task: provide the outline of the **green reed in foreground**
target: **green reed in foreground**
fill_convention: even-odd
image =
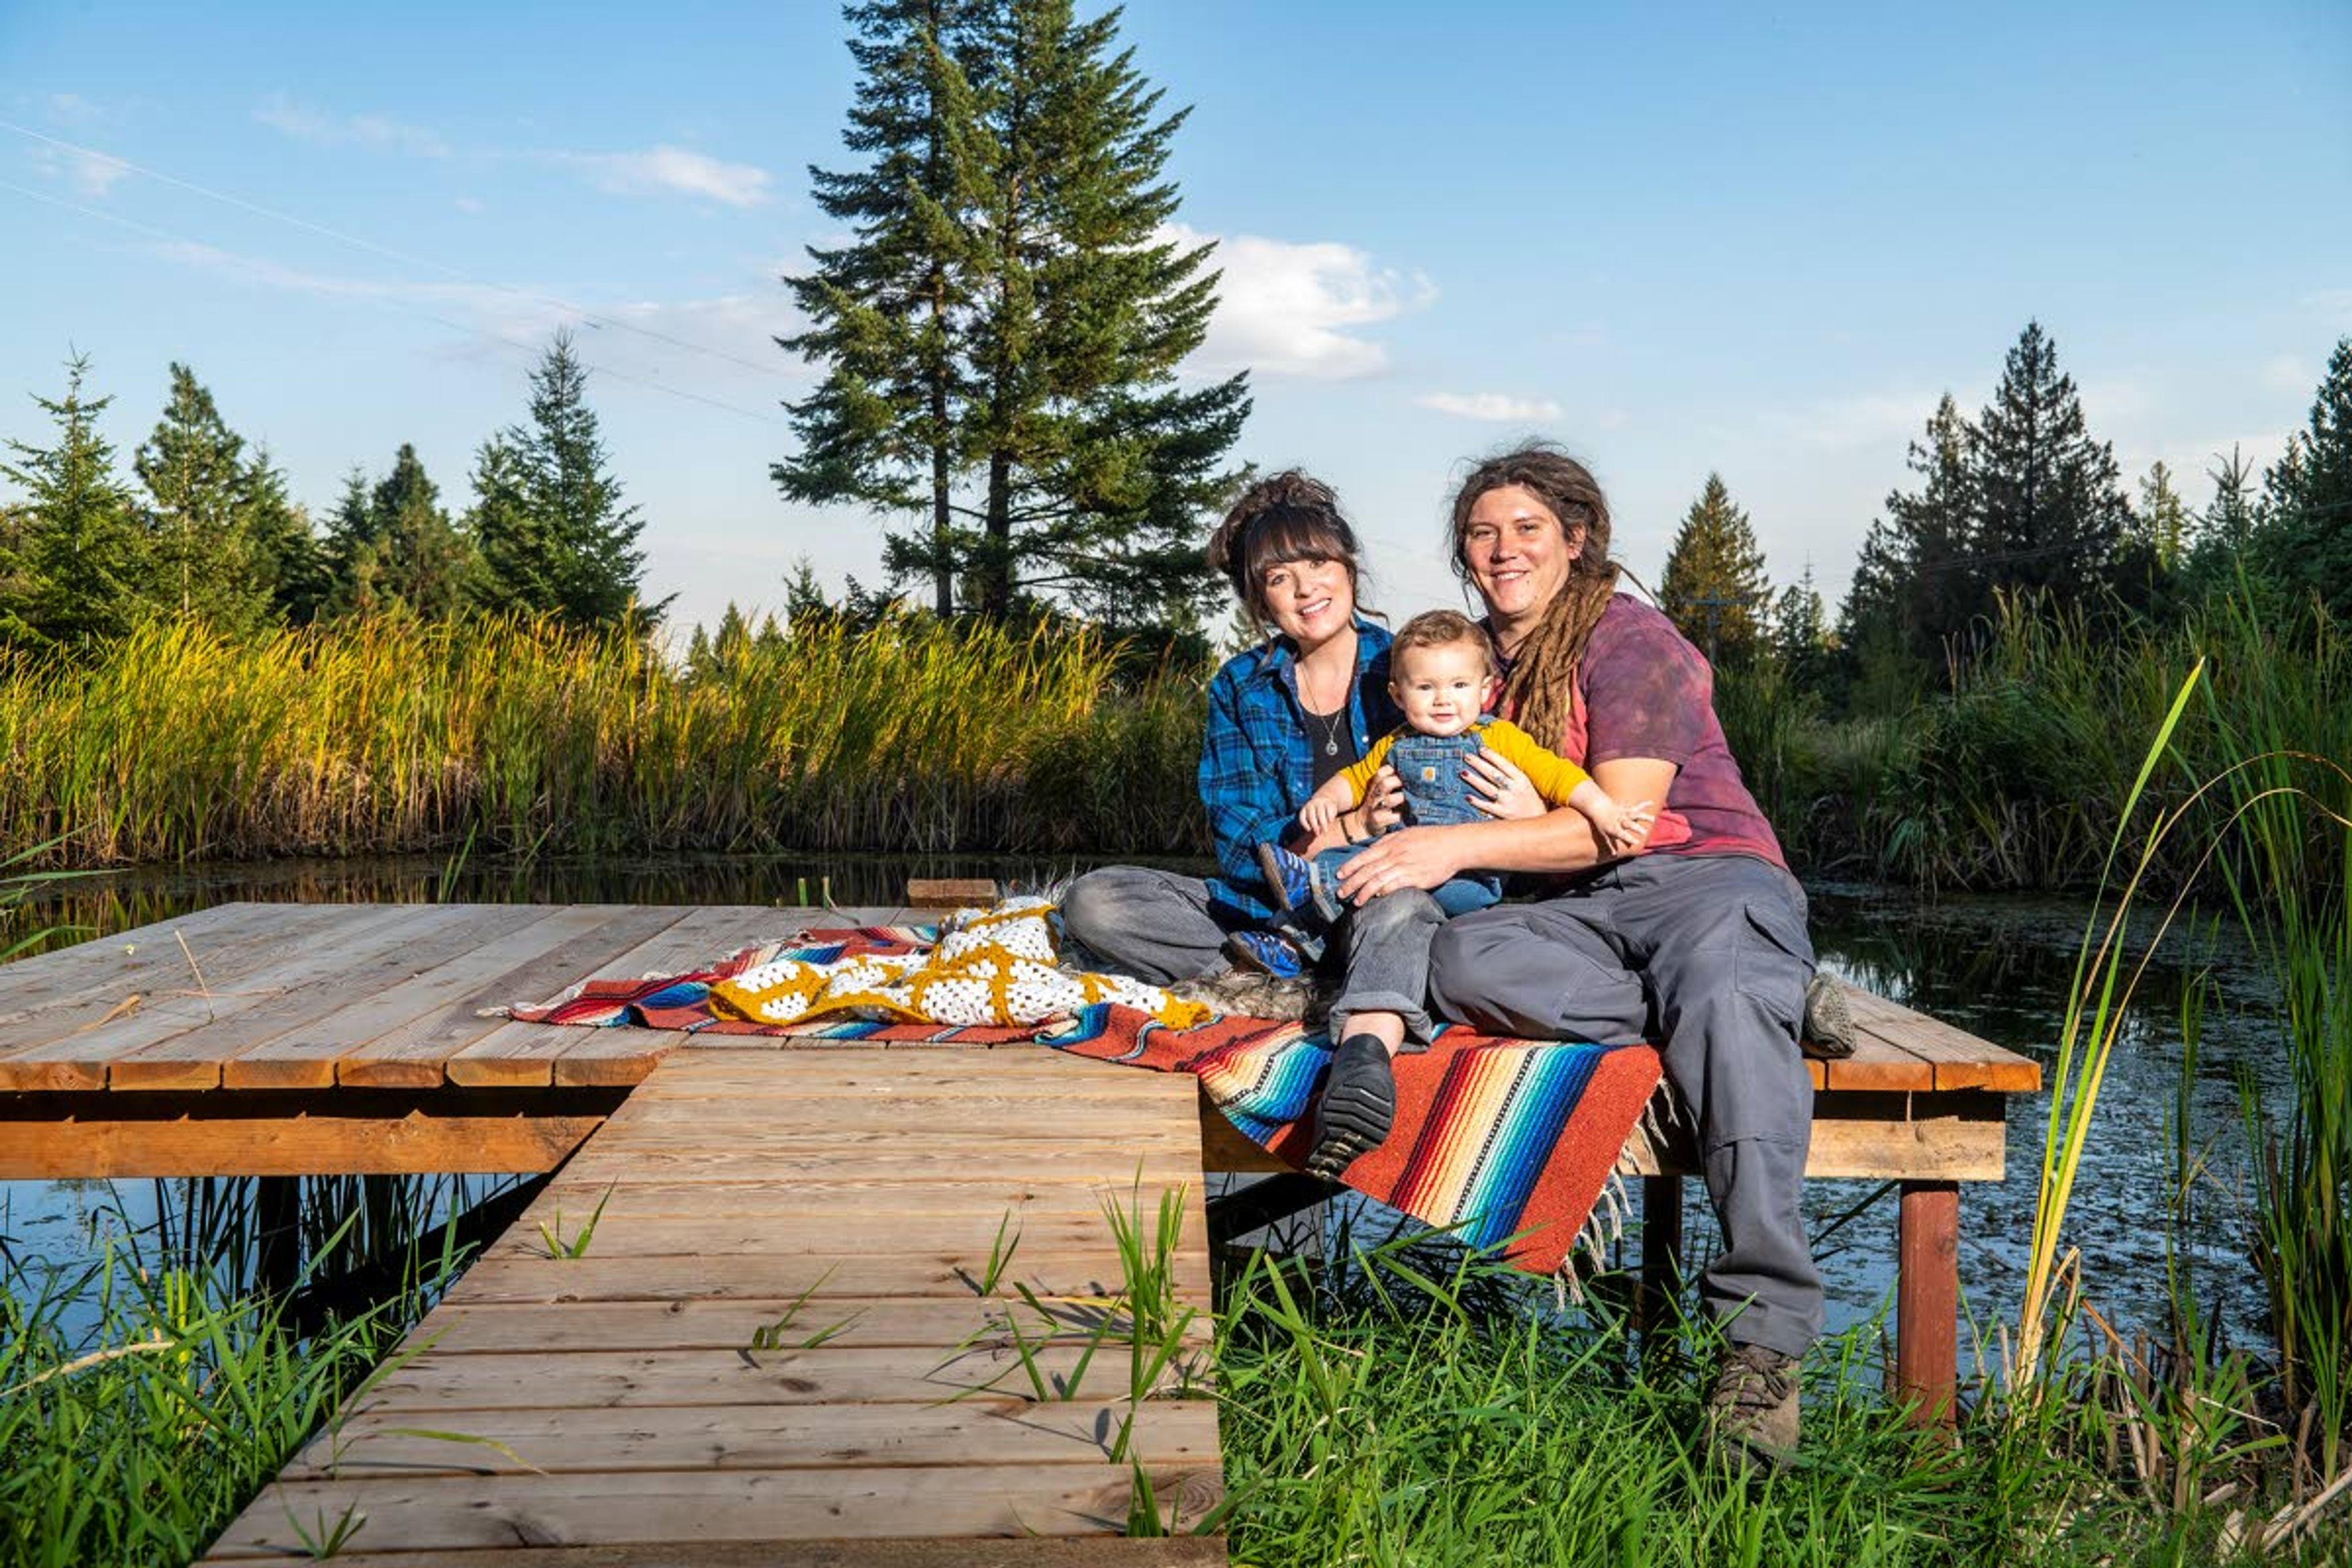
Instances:
[[[170,1268],[149,1273],[112,1248],[99,1261],[66,1274],[13,1268],[0,1282],[0,1563],[11,1568],[72,1568],[93,1563],[173,1568],[192,1561],[394,1345],[454,1260],[378,1304],[341,1317],[305,1337],[286,1321],[283,1306],[247,1298],[221,1299],[202,1269]]]
[[[1796,1467],[1755,1488],[1709,1468],[1694,1438],[1699,1390],[1689,1373],[1641,1371],[1621,1326],[1555,1310],[1550,1289],[1473,1257],[1391,1247],[1319,1265],[1253,1259],[1220,1317],[1219,1360],[1234,1561],[1266,1568],[1330,1564],[1797,1565],[2203,1563],[2214,1561],[2231,1510],[2278,1500],[2238,1487],[2216,1503],[2175,1510],[2147,1496],[2113,1444],[2113,1410],[2096,1401],[2098,1363],[2050,1372],[2054,1394],[2020,1423],[1992,1390],[1981,1390],[1952,1439],[1907,1427],[1873,1392],[1876,1333],[1866,1329],[1825,1343],[1808,1363],[1805,1453]],[[2343,1562],[2352,1537],[2340,1511],[2258,1561],[2317,1564]]]

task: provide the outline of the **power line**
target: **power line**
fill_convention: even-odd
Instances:
[[[218,251],[202,240],[127,217],[0,180],[0,190],[169,243]],[[598,374],[773,426],[782,427],[785,422],[771,414],[674,386],[655,378],[629,374],[583,359],[583,367]],[[409,301],[378,295],[349,296],[379,307],[412,314],[465,335],[481,338],[534,354],[541,353],[541,346],[482,327],[459,321]]]
[[[554,306],[596,325],[631,332],[695,353],[706,354],[764,374],[782,376],[787,373],[771,362],[761,362],[617,318],[604,315],[562,299],[478,278],[440,262],[388,247],[373,241],[162,172],[101,151],[68,142],[2,120],[0,128],[47,146],[100,161],[108,165],[305,231],[405,266],[422,268],[474,287],[507,294],[538,304]]]

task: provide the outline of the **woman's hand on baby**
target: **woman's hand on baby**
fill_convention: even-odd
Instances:
[[[1497,752],[1483,747],[1466,757],[1465,776],[1472,791],[1472,804],[1486,816],[1500,820],[1542,816],[1549,807],[1522,769]]]
[[[1375,774],[1363,801],[1363,820],[1367,834],[1372,836],[1383,835],[1401,825],[1403,819],[1404,794],[1402,779],[1391,766],[1383,765]]]

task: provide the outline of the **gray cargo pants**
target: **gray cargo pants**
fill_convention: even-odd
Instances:
[[[1116,971],[1164,984],[1222,971],[1228,966],[1221,946],[1228,932],[1252,923],[1212,902],[1205,880],[1152,868],[1111,866],[1082,875],[1065,893],[1060,908],[1066,931]],[[1434,1026],[1425,1009],[1431,935],[1446,919],[1432,895],[1405,888],[1349,912],[1340,928],[1347,945],[1346,981],[1329,1008],[1329,1033],[1335,1041],[1344,1037],[1349,1018],[1362,1011],[1394,1011],[1406,1022],[1405,1051],[1424,1050]]]
[[[1437,1015],[1498,1034],[1614,1045],[1662,1040],[1664,1069],[1696,1121],[1703,1176],[1724,1234],[1724,1244],[1699,1280],[1704,1305],[1732,1342],[1801,1355],[1821,1332],[1823,1294],[1800,1213],[1801,1188],[1810,1140],[1812,1094],[1797,1044],[1805,988],[1814,967],[1803,891],[1788,872],[1749,856],[1684,857],[1654,855],[1625,861],[1568,891],[1538,902],[1499,906],[1446,921],[1435,933],[1431,957],[1431,1003]]]

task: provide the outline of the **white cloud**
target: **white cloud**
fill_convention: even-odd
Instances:
[[[461,334],[446,350],[454,359],[503,361],[519,350],[535,353],[560,329],[571,328],[592,371],[604,371],[620,380],[655,384],[687,396],[751,406],[766,418],[777,390],[808,382],[808,369],[773,346],[772,338],[799,331],[802,323],[781,289],[672,302],[645,301],[589,309],[525,289],[462,282],[425,283],[340,276],[291,268],[270,259],[185,242],[156,246],[162,257],[245,286],[325,299],[361,302],[429,317]]]
[[[703,197],[736,207],[761,205],[771,199],[772,174],[758,166],[730,163],[683,148],[661,145],[645,151],[605,154],[560,153],[548,155],[552,162],[584,172],[603,189],[614,194],[635,195],[677,194]]]
[[[1761,421],[1766,435],[1831,451],[1851,451],[1890,445],[1899,452],[1907,442],[1920,436],[1941,398],[1943,389],[1901,388],[1816,400],[1767,412]],[[1955,394],[1964,410],[1976,406],[1969,395]]]
[[[254,120],[297,139],[329,146],[352,145],[424,157],[446,158],[454,153],[449,143],[435,132],[373,114],[337,117],[301,105],[281,94],[274,96],[254,113]]]
[[[44,147],[36,151],[33,156],[34,166],[43,174],[69,181],[79,194],[93,198],[105,198],[114,184],[132,172],[129,164],[110,155],[81,148]]]
[[[1222,272],[1218,307],[1195,361],[1201,369],[1225,372],[1245,368],[1260,374],[1343,380],[1377,374],[1387,367],[1385,349],[1354,331],[1428,304],[1436,292],[1427,279],[1378,265],[1366,251],[1338,242],[1293,243],[1249,235],[1222,237],[1171,225],[1162,237],[1187,247],[1217,240],[1211,264]]]
[[[2146,379],[2137,376],[2117,375],[2078,382],[2078,392],[2084,415],[2094,431],[2120,425],[2127,426],[2153,411],[2158,404],[2154,390]]]
[[[1560,405],[1552,400],[1516,397],[1506,394],[1490,392],[1465,394],[1441,392],[1423,395],[1414,401],[1423,407],[1478,421],[1526,424],[1558,420],[1562,412]]]
[[[459,211],[471,215],[477,215],[486,210],[486,204],[479,198],[468,195],[461,195],[455,198],[453,204]]]
[[[46,104],[53,119],[71,123],[87,124],[100,121],[106,118],[104,111],[98,105],[78,94],[68,92],[48,94]]]
[[[2316,385],[2318,377],[2300,357],[2290,353],[2277,355],[2266,361],[2261,370],[2261,379],[2264,384],[2276,390],[2301,394]]]

